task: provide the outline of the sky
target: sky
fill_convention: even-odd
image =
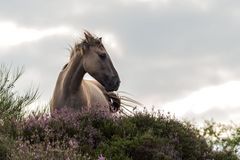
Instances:
[[[240,71],[240,46],[240,1],[236,0],[133,0],[91,0],[87,1],[79,0],[53,0],[49,1],[45,0],[11,0],[9,1],[0,1],[0,63],[18,67],[24,66],[25,70],[24,74],[17,84],[18,90],[23,91],[32,86],[38,87],[41,95],[37,103],[47,103],[51,98],[57,77],[64,64],[68,61],[69,55],[68,48],[81,38],[85,29],[103,38],[103,42],[111,57],[114,65],[120,75],[121,83],[120,90],[129,93],[146,107],[173,113],[177,117],[201,122],[205,119],[214,119],[221,122],[240,121],[240,115]]]

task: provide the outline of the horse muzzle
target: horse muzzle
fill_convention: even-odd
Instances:
[[[111,79],[105,87],[106,91],[110,92],[111,91],[117,91],[120,85],[120,80],[118,76],[116,78],[115,76],[112,80]]]

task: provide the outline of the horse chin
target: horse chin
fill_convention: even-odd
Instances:
[[[105,87],[106,91],[108,92],[117,91],[119,87],[119,85],[117,86]]]
[[[107,92],[109,92],[116,91],[114,89],[110,88],[105,88]]]

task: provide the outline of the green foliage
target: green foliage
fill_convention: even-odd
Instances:
[[[234,153],[229,151],[213,151],[212,154],[213,159],[216,160],[239,160],[238,156]]]
[[[239,127],[234,124],[225,124],[217,123],[212,120],[210,121],[205,121],[205,125],[202,129],[202,134],[206,140],[208,144],[211,148],[214,148],[213,157],[215,157],[217,159],[224,159],[233,160],[238,159],[237,155],[239,155],[240,143],[240,131]]]
[[[115,159],[124,155],[133,159],[151,159],[193,159],[191,158],[200,159],[204,159],[210,150],[203,138],[198,134],[197,130],[188,124],[187,123],[183,123],[169,116],[165,116],[161,114],[157,116],[153,116],[153,114],[145,113],[139,113],[132,117],[124,117],[118,122],[119,128],[117,131],[108,143],[101,147],[101,152]]]
[[[11,148],[13,147],[14,141],[12,138],[17,136],[17,132],[18,132],[15,122],[19,120],[24,116],[24,112],[23,111],[24,107],[30,104],[36,99],[38,95],[38,91],[36,90],[31,89],[24,94],[25,95],[20,95],[15,91],[14,90],[15,84],[22,74],[23,72],[23,68],[19,69],[13,70],[11,68],[1,64],[0,69],[0,158],[1,160],[8,159],[10,154]]]
[[[64,159],[65,155],[60,153],[70,152],[74,155],[80,156],[88,154],[91,158],[96,158],[101,154],[108,158],[116,160],[125,159],[139,160],[143,159],[166,159],[164,160],[173,159],[206,159],[211,157],[211,149],[195,128],[187,123],[183,123],[169,116],[159,115],[157,117],[147,113],[139,113],[132,117],[111,118],[101,113],[94,112],[88,113],[82,113],[74,111],[69,111],[68,109],[52,114],[51,117],[44,115],[32,116],[27,119],[18,122],[18,125],[15,125],[17,131],[16,142],[18,142],[12,156],[18,155],[30,157],[34,152],[37,156],[45,154],[46,155],[51,156],[53,150],[57,151]],[[20,153],[26,153],[23,155]]]
[[[16,141],[14,146],[11,149],[12,154],[8,157],[8,159],[15,160],[23,159],[28,160],[49,160],[47,159],[56,160],[63,160],[67,159],[76,160],[89,160],[92,158],[88,156],[90,155],[83,155],[79,152],[76,152],[74,148],[70,148],[70,147],[62,149],[59,144],[56,143],[55,146],[49,145],[48,144],[44,145],[42,143],[38,144],[29,144],[31,143],[24,141],[26,142],[20,141]]]
[[[156,160],[160,159],[165,160],[190,160],[194,159],[199,160],[205,159],[220,160],[224,159],[231,160],[237,160],[238,158],[234,152],[214,149],[214,145],[208,145],[211,139],[205,138],[200,134],[201,132],[188,122],[182,122],[171,117],[160,114],[158,116],[148,113],[140,113],[130,117],[111,118],[101,113],[89,112],[91,113],[83,113],[72,111],[66,109],[60,112],[56,112],[50,116],[46,115],[35,115],[22,120],[12,121],[12,130],[9,130],[9,140],[3,139],[0,148],[1,157],[10,157],[10,159],[19,159],[16,157],[21,157],[21,159],[34,159],[37,157],[40,159],[52,158],[63,159],[97,159],[101,154],[108,159],[117,160],[142,160],[149,159]]]
[[[23,111],[24,107],[32,103],[38,96],[38,92],[37,90],[33,90],[31,89],[28,91],[23,95],[18,95],[14,90],[15,84],[18,79],[19,79],[23,72],[23,68],[19,69],[19,68],[14,71],[9,67],[2,65],[1,64],[0,69],[0,115],[0,119],[1,123],[2,123],[7,120],[14,119],[12,118],[17,119],[21,118],[24,114]]]
[[[11,152],[11,149],[13,141],[9,138],[4,136],[5,135],[0,134],[0,159],[3,160],[8,159],[9,156]]]

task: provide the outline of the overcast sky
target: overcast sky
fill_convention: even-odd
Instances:
[[[148,107],[155,106],[155,108],[170,112],[178,117],[199,120],[214,118],[215,120],[227,122],[231,120],[236,121],[240,120],[240,66],[240,8],[240,0],[234,0],[130,0],[91,0],[87,1],[75,0],[53,0],[49,1],[15,0],[0,1],[0,63],[9,64],[15,67],[20,66],[25,66],[25,73],[17,85],[20,90],[25,89],[32,85],[39,86],[41,97],[38,102],[46,102],[50,100],[57,77],[63,65],[68,61],[69,53],[68,48],[83,36],[83,30],[86,29],[98,36],[102,36],[105,45],[120,76],[122,82],[119,90],[131,93],[133,97]]]

